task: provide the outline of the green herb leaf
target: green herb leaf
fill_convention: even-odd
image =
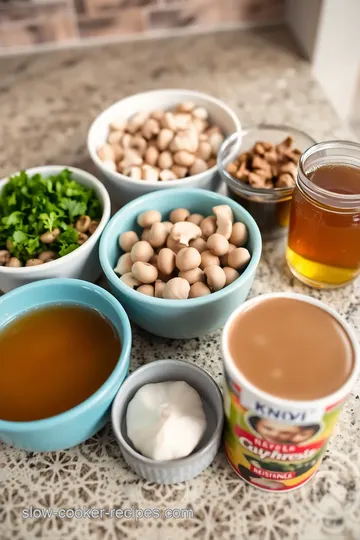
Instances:
[[[0,193],[0,249],[6,249],[6,243],[9,239],[12,245],[11,254],[19,258],[23,264],[30,258],[35,257],[44,250],[50,249],[63,256],[78,248],[78,232],[71,225],[75,225],[77,219],[82,215],[88,215],[93,219],[100,219],[102,212],[100,203],[93,190],[87,188],[74,180],[71,172],[65,168],[59,175],[44,177],[38,173],[31,177],[24,171],[9,179]],[[62,232],[50,246],[41,242],[40,237],[43,232],[53,230],[58,227]]]

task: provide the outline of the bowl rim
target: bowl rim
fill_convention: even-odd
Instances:
[[[125,101],[138,97],[166,93],[173,95],[183,95],[185,99],[191,98],[195,99],[198,97],[212,103],[225,112],[234,124],[234,131],[241,131],[241,122],[236,114],[225,102],[206,93],[193,90],[183,89],[172,89],[167,88],[163,89],[158,89],[141,92],[128,96],[112,104],[100,113],[93,121],[88,131],[87,142],[88,151],[93,162],[101,171],[106,176],[110,175],[128,185],[143,186],[156,186],[161,187],[169,185],[175,187],[190,184],[199,180],[207,174],[214,174],[218,167],[217,163],[212,167],[201,173],[181,179],[162,181],[146,181],[133,179],[116,171],[112,171],[107,168],[100,159],[97,154],[95,146],[91,144],[90,139],[97,128],[97,124],[101,121],[103,117],[107,115],[109,110],[116,107]],[[225,141],[227,137],[225,134]]]
[[[124,378],[129,367],[132,341],[132,333],[130,323],[127,315],[123,307],[119,301],[107,291],[98,285],[78,279],[68,278],[52,278],[44,280],[28,283],[9,292],[0,297],[0,309],[3,303],[9,299],[19,297],[31,290],[47,287],[58,287],[83,288],[101,294],[102,297],[117,310],[124,332],[124,336],[121,340],[121,351],[115,367],[103,384],[92,394],[86,399],[74,407],[56,415],[42,419],[27,421],[9,421],[0,419],[0,430],[3,429],[9,432],[25,432],[52,427],[57,423],[66,422],[83,413],[97,403],[104,397],[115,380],[119,376],[124,372]],[[29,311],[42,305],[44,304],[40,304],[32,307]],[[89,307],[93,309],[98,309],[94,308],[89,302]],[[66,303],[76,303],[71,301]]]
[[[177,359],[159,359],[143,365],[132,372],[127,378],[116,394],[112,404],[111,413],[111,419],[112,427],[121,450],[123,449],[139,462],[152,466],[157,469],[161,468],[180,467],[187,465],[201,457],[209,452],[214,443],[221,434],[224,421],[224,414],[222,394],[218,385],[212,376],[206,370],[191,362]],[[127,442],[124,436],[121,427],[121,418],[118,425],[119,416],[118,412],[126,415],[126,411],[130,400],[123,404],[119,412],[118,402],[122,397],[121,393],[126,391],[129,386],[131,390],[132,379],[140,373],[151,371],[153,364],[159,365],[163,365],[165,370],[173,365],[179,365],[186,366],[186,369],[192,370],[197,373],[206,380],[209,387],[211,386],[216,395],[216,405],[210,404],[217,415],[218,404],[221,408],[222,414],[216,416],[216,427],[206,443],[195,452],[191,453],[187,456],[180,458],[168,460],[154,460],[143,455]],[[150,383],[144,382],[144,385]]]
[[[269,189],[263,188],[256,188],[250,185],[240,181],[236,181],[233,176],[229,174],[224,165],[224,154],[228,146],[239,138],[240,138],[239,144],[240,146],[236,153],[237,156],[243,143],[243,137],[257,131],[266,131],[268,130],[282,132],[286,135],[297,134],[308,139],[309,145],[305,151],[317,143],[309,134],[302,130],[283,124],[270,124],[262,123],[257,125],[251,125],[233,133],[225,139],[221,146],[217,156],[217,165],[219,172],[224,179],[227,185],[244,192],[248,195],[264,195],[270,198],[274,193],[277,196],[291,195],[294,189],[295,183],[293,187],[281,187]]]
[[[85,247],[90,248],[94,246],[100,237],[102,232],[110,217],[111,209],[110,197],[103,183],[90,173],[81,169],[75,167],[59,165],[48,165],[44,166],[39,166],[23,170],[30,176],[38,174],[45,174],[49,175],[56,174],[66,169],[73,173],[78,177],[76,181],[82,185],[81,178],[87,178],[89,181],[89,188],[98,190],[96,194],[102,205],[102,215],[98,227],[89,239],[72,252],[48,263],[36,266],[14,268],[12,267],[0,266],[0,273],[17,275],[21,275],[25,274],[29,276],[47,271],[49,269],[55,270],[60,267],[63,262],[70,263],[74,260],[78,253],[83,253]],[[20,174],[21,171],[18,171],[13,174],[0,180],[0,194],[3,187],[7,184],[11,177]]]
[[[194,307],[209,304],[231,293],[236,289],[241,286],[250,275],[255,272],[260,261],[262,249],[262,241],[260,231],[256,222],[250,213],[233,200],[221,194],[198,188],[193,188],[189,189],[176,189],[177,194],[199,195],[206,198],[214,200],[214,205],[227,204],[232,208],[235,206],[247,219],[247,227],[252,229],[250,234],[253,236],[254,246],[250,261],[243,273],[232,283],[220,290],[208,295],[196,298],[190,298],[186,299],[186,306],[190,306]],[[113,216],[105,228],[100,241],[99,252],[100,263],[103,271],[106,277],[112,285],[130,298],[151,305],[165,308],[184,307],[184,303],[178,300],[151,297],[140,293],[123,283],[115,273],[108,259],[106,251],[112,227],[114,227],[123,212],[130,212],[135,215],[134,209],[148,199],[157,198],[168,198],[171,200],[174,196],[174,192],[166,190],[159,192],[151,192],[141,196],[128,203]]]

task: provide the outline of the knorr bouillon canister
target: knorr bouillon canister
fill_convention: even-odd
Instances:
[[[333,310],[321,302],[300,294],[275,293],[260,296],[244,303],[232,314],[223,331],[222,344],[224,363],[225,450],[228,460],[236,473],[251,485],[270,491],[287,491],[301,486],[315,473],[319,466],[343,404],[355,380],[359,367],[359,347],[353,331],[345,321]]]

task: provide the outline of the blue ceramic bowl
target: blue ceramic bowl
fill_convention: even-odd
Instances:
[[[98,286],[84,281],[64,278],[65,279],[50,279],[25,285],[16,289],[0,298],[0,329],[27,311],[56,304],[75,304],[96,309],[111,321],[117,331],[122,343],[122,349],[117,365],[109,377],[101,387],[85,401],[73,408],[61,414],[41,420],[25,422],[17,422],[0,420],[0,440],[13,446],[32,451],[50,451],[68,448],[78,444],[89,438],[104,426],[110,417],[110,407],[113,399],[128,373],[131,344],[131,330],[128,318],[122,306],[107,292]]]
[[[116,213],[105,228],[100,243],[100,261],[112,292],[125,308],[131,320],[141,327],[153,334],[169,338],[190,338],[199,336],[223,326],[230,315],[246,298],[252,285],[260,258],[262,245],[260,233],[257,224],[248,212],[230,198],[203,189],[179,189],[158,191],[143,196],[129,203]],[[123,283],[115,273],[113,269],[121,252],[118,243],[118,238],[121,233],[130,230],[141,231],[136,222],[137,215],[147,210],[156,209],[161,212],[163,219],[167,219],[171,209],[182,207],[187,209],[192,213],[200,213],[206,216],[212,214],[212,207],[227,203],[232,209],[235,220],[244,222],[248,228],[249,238],[247,246],[252,256],[250,263],[240,277],[231,284],[218,292],[199,298],[183,300],[172,300],[150,297],[137,292]]]

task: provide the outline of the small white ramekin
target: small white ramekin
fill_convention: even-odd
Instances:
[[[101,113],[94,121],[88,133],[88,150],[92,160],[106,181],[112,199],[118,207],[144,194],[157,190],[179,188],[201,188],[216,191],[220,181],[217,165],[202,173],[182,179],[167,181],[154,181],[134,180],[120,173],[111,171],[98,157],[97,150],[106,142],[109,125],[114,118],[120,118],[127,119],[136,113],[142,111],[152,111],[160,109],[169,109],[185,101],[191,101],[207,110],[214,124],[218,125],[224,132],[225,137],[241,129],[241,124],[235,113],[224,102],[204,93],[181,89],[164,89],[140,93],[130,96],[115,103]]]
[[[101,204],[103,212],[99,225],[93,235],[83,244],[77,249],[69,254],[55,260],[39,266],[25,267],[16,268],[0,266],[0,291],[7,292],[22,285],[38,280],[58,277],[59,278],[76,278],[92,282],[96,281],[100,275],[101,269],[99,261],[98,246],[101,234],[110,217],[110,200],[109,195],[106,189],[100,181],[92,175],[80,169],[58,165],[52,165],[33,168],[26,171],[29,176],[40,174],[44,176],[49,176],[59,174],[62,170],[67,169],[71,171],[74,179],[81,184],[89,188],[93,189]],[[8,182],[9,178],[5,178],[0,181],[0,192],[4,185]]]
[[[139,368],[129,376],[119,390],[114,400],[112,408],[112,425],[124,458],[130,467],[140,476],[151,482],[162,484],[172,484],[182,482],[194,478],[210,465],[217,453],[221,441],[224,417],[222,396],[218,386],[209,374],[199,367],[191,363],[183,361],[166,359],[154,361]],[[146,384],[167,381],[185,381],[199,393],[202,400],[207,422],[206,432],[195,450],[188,457],[166,461],[157,461],[146,457],[137,452],[127,436],[126,425],[126,413],[129,402],[137,391]]]

